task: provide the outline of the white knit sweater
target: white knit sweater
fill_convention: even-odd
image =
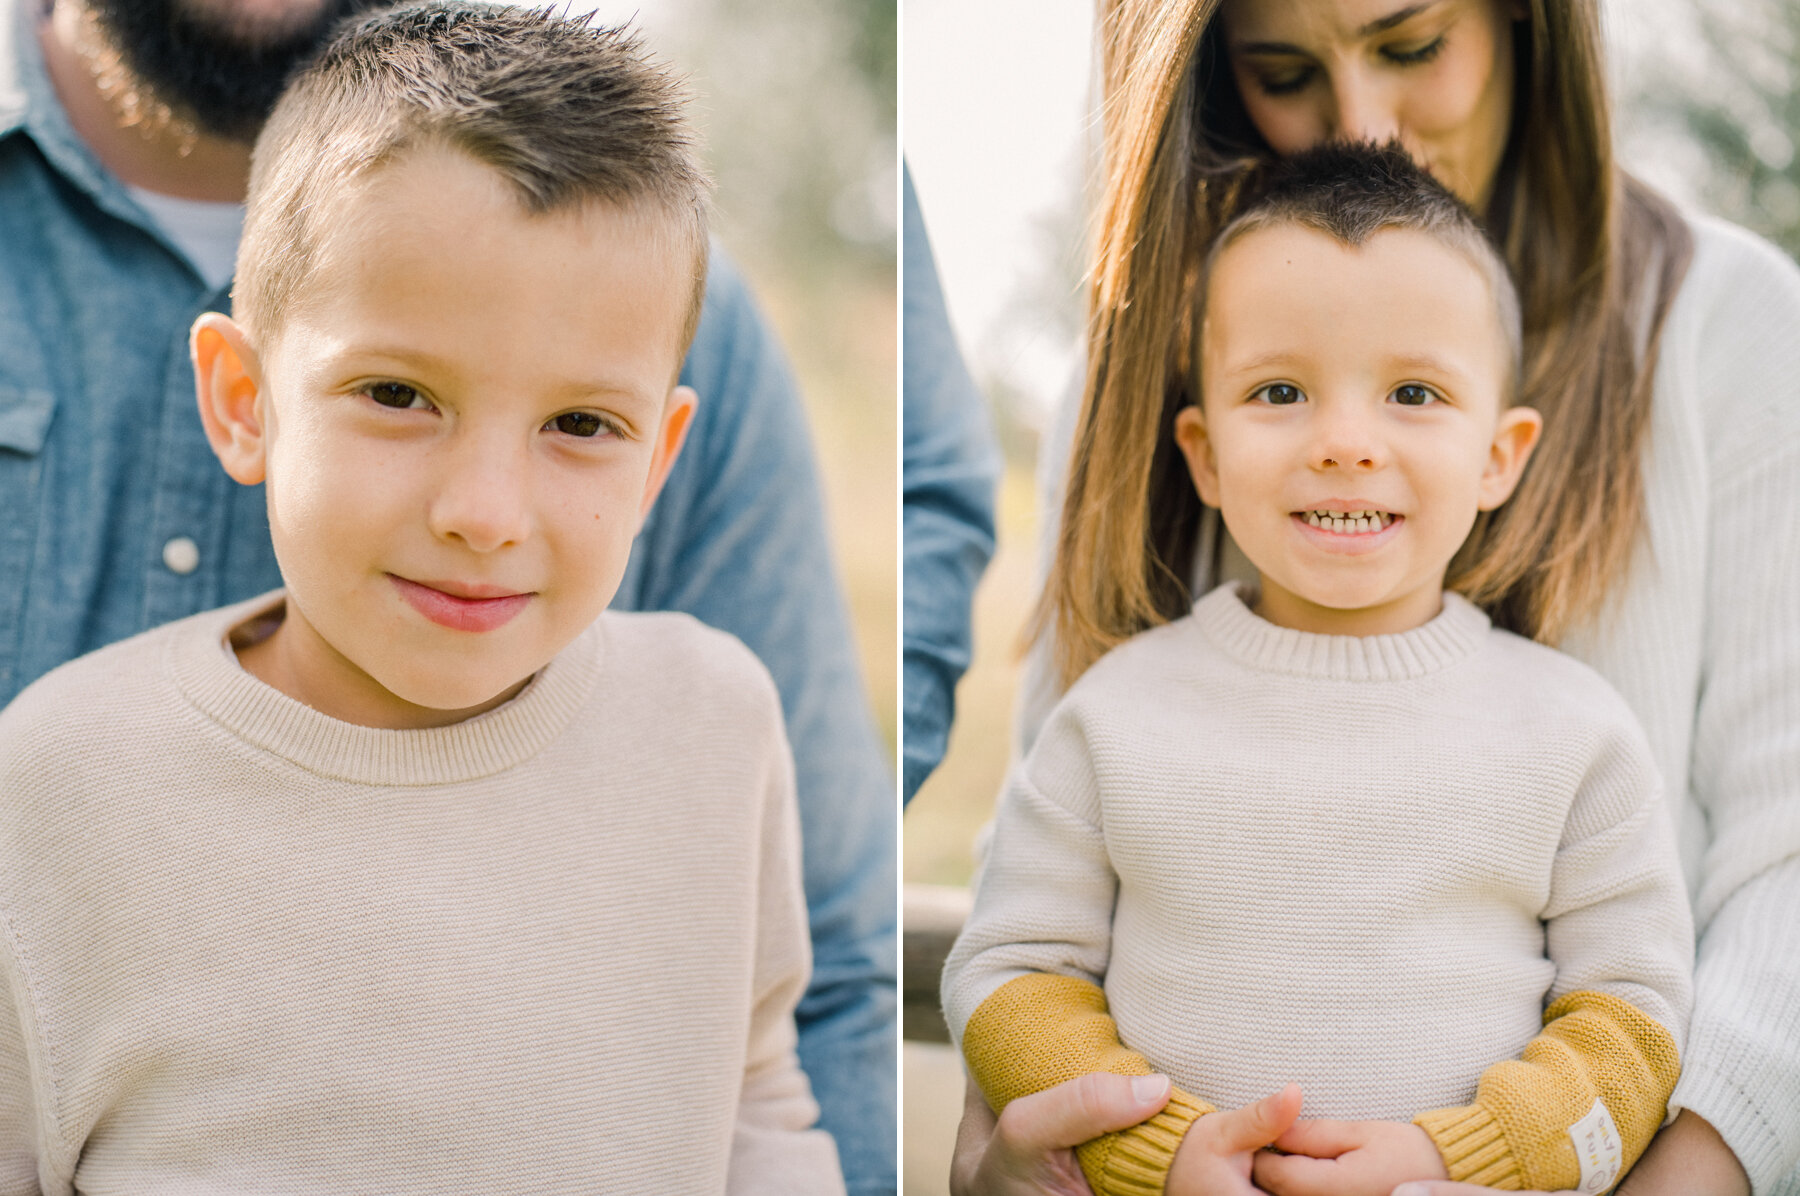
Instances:
[[[163,627],[68,664],[36,683],[0,716],[0,1193],[68,1193],[841,1193],[835,1155],[796,1059],[792,1012],[809,972],[790,762],[774,687],[738,642],[680,615],[606,615],[504,706],[436,730],[384,731],[340,723],[287,698],[240,669],[223,637],[269,602],[267,598]]]
[[[1609,992],[1658,1020],[1679,1043],[1690,1002],[1691,919],[1654,766],[1629,709],[1589,668],[1490,625],[1481,612],[1452,594],[1437,619],[1404,634],[1363,638],[1304,634],[1260,620],[1229,585],[1198,602],[1191,616],[1127,641],[1087,672],[1058,707],[1004,797],[972,914],[946,968],[943,1004],[955,1033],[997,987],[1032,970],[1103,982],[1122,1041],[1203,1101],[1236,1108],[1298,1081],[1308,1117],[1398,1119],[1471,1101],[1483,1070],[1521,1054],[1550,1000],[1577,989]]]
[[[1694,1006],[1674,1105],[1693,1109],[1720,1131],[1750,1175],[1756,1196],[1800,1196],[1800,804],[1800,443],[1800,271],[1783,253],[1743,230],[1713,218],[1691,217],[1697,252],[1668,319],[1657,369],[1645,472],[1648,540],[1603,618],[1559,646],[1591,665],[1624,696],[1644,727],[1666,786],[1699,929]],[[1057,695],[1041,648],[1033,653],[1020,710],[1021,741],[1028,747]],[[1202,544],[1202,567],[1222,555],[1225,577],[1254,578],[1238,555]],[[1060,450],[1049,451],[1052,497],[1067,452],[1068,411]],[[1195,578],[1196,593],[1211,588],[1211,574]]]

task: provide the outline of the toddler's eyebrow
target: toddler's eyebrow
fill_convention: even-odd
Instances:
[[[1408,370],[1419,370],[1423,372],[1464,377],[1468,376],[1468,370],[1453,361],[1427,353],[1409,353],[1389,357],[1386,362],[1392,367]]]
[[[1304,360],[1304,354],[1293,350],[1281,349],[1261,353],[1241,360],[1226,359],[1223,363],[1225,373],[1233,375],[1245,373],[1255,373],[1291,365]]]

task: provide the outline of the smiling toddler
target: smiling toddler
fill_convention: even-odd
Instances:
[[[372,16],[345,31],[284,97],[257,146],[232,316],[203,314],[191,338],[202,425],[229,475],[263,488],[285,590],[159,629],[76,661],[38,681],[0,716],[0,1188],[48,1192],[842,1192],[835,1154],[796,1058],[793,1015],[810,967],[790,761],[773,683],[746,648],[684,616],[607,614],[634,535],[678,452],[696,396],[674,383],[698,317],[706,269],[705,191],[674,84],[629,38],[542,11],[430,2]]]
[[[1512,402],[1520,353],[1519,308],[1504,266],[1468,211],[1397,149],[1334,145],[1291,158],[1219,234],[1200,280],[1193,352],[1203,400],[1153,431],[1175,452],[1260,579],[1211,591],[1185,617],[1124,642],[1078,678],[1009,783],[971,917],[945,968],[944,1008],[973,1074],[994,1106],[1086,1072],[1168,1073],[1177,1088],[1166,1110],[1141,1126],[1085,1144],[1077,1154],[1096,1193],[1240,1193],[1386,1195],[1400,1182],[1450,1177],[1500,1188],[1604,1190],[1633,1162],[1664,1118],[1691,996],[1692,935],[1687,899],[1650,752],[1625,702],[1583,664],[1503,630],[1443,582],[1476,521],[1513,493],[1542,421]]]

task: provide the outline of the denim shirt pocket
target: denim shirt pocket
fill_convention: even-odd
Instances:
[[[18,386],[0,377],[0,457],[20,456],[32,459],[43,448],[55,407],[54,397],[48,389]],[[0,493],[12,498],[9,487],[0,489]],[[0,505],[0,512],[12,513],[10,506]]]
[[[24,599],[31,582],[31,568],[41,515],[44,463],[42,454],[55,410],[54,394],[46,387],[21,385],[8,375],[8,352],[0,347],[0,706],[18,689]]]

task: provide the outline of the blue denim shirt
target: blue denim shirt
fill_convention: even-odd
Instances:
[[[53,94],[26,16],[0,0],[0,704],[64,660],[162,623],[279,586],[260,489],[235,485],[212,457],[199,422],[186,346],[188,327],[201,311],[229,309],[78,139]],[[823,507],[803,414],[787,366],[731,261],[715,252],[700,329],[680,379],[702,398],[685,447],[635,546],[615,608],[683,610],[741,637],[768,665],[780,690],[796,759],[814,959],[813,981],[799,1009],[800,1053],[855,1194],[895,1190],[895,862],[893,786],[864,699],[846,613],[827,543]]]
[[[904,177],[903,261],[904,265],[903,527],[904,593],[903,616],[903,796],[907,802],[944,755],[953,715],[955,685],[970,663],[972,593],[994,549],[994,489],[999,467],[983,400],[966,370],[949,322],[923,220],[908,171]]]

